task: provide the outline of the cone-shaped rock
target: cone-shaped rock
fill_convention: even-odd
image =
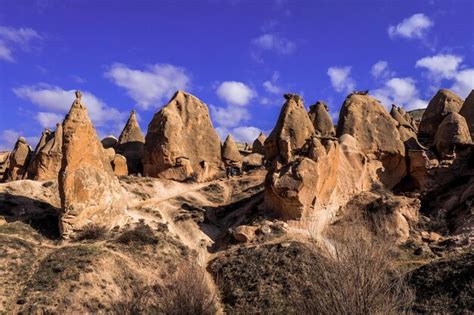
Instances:
[[[128,120],[118,140],[118,144],[116,148],[116,151],[125,157],[127,161],[127,167],[130,174],[134,174],[143,173],[143,166],[142,162],[144,151],[144,145],[145,139],[142,132],[137,120],[135,111],[132,111]]]
[[[28,166],[28,164],[31,158],[32,152],[31,148],[23,137],[20,137],[15,144],[14,148],[10,155],[9,154],[8,168],[5,174],[5,181],[10,181],[23,179],[26,173]]]
[[[264,132],[260,132],[259,136],[255,139],[252,145],[252,153],[256,153],[264,155],[265,153],[264,143],[266,139],[266,136],[262,133]]]
[[[315,130],[306,110],[305,110],[302,99],[298,95],[292,94],[284,94],[286,101],[282,108],[276,125],[264,143],[266,159],[271,161],[278,157],[281,157],[285,163],[291,160],[293,155],[294,150],[302,148],[305,143],[315,134]]]
[[[35,153],[28,168],[28,178],[35,180],[50,180],[57,179],[61,167],[62,155],[62,137],[63,139],[62,125],[58,124],[55,132],[54,133],[48,130],[44,131],[41,139],[35,151]]]
[[[227,165],[231,165],[236,163],[240,163],[242,161],[242,157],[238,149],[236,144],[231,135],[228,135],[222,147],[222,158],[223,162]]]
[[[335,131],[333,122],[331,117],[328,111],[327,105],[321,101],[317,101],[314,105],[310,106],[309,116],[311,121],[312,122],[317,135],[324,137],[335,136]]]
[[[472,141],[466,121],[464,117],[457,113],[452,112],[445,117],[439,127],[436,133],[435,138],[435,144],[438,151],[442,157],[451,155],[457,146],[469,145]]]
[[[472,90],[466,99],[459,113],[460,114],[464,117],[466,121],[470,131],[471,136],[474,140],[474,90]]]
[[[445,116],[452,112],[458,113],[462,107],[463,101],[460,97],[451,91],[446,89],[440,89],[437,93],[430,101],[426,109],[423,114],[419,127],[419,136],[426,139],[429,144],[434,138],[438,128]]]
[[[358,142],[360,148],[363,153],[373,155],[382,162],[385,170],[380,170],[379,175],[382,182],[391,188],[406,175],[405,148],[397,129],[397,123],[389,114],[379,101],[367,95],[350,94],[346,99],[341,109],[337,129],[337,136],[339,137],[345,134],[352,135]]]
[[[124,223],[126,203],[122,196],[124,192],[113,172],[112,167],[97,136],[96,131],[88,115],[86,107],[81,101],[81,93],[76,91],[76,98],[70,110],[63,123],[62,165],[59,176],[59,192],[61,200],[62,212],[60,216],[60,232],[66,237],[76,230],[91,222],[97,223],[110,227]]]
[[[145,144],[145,149],[143,161],[145,176],[159,177],[177,180],[185,180],[195,175],[198,180],[206,180],[216,175],[221,165],[221,142],[212,124],[207,106],[200,100],[194,96],[179,90],[172,98],[169,103],[156,113],[148,127]]]

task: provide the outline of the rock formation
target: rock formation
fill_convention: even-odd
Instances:
[[[440,89],[437,93],[431,100],[423,114],[420,124],[419,129],[419,134],[420,138],[425,138],[427,143],[430,144],[434,138],[439,125],[440,125],[443,120],[445,116],[452,112],[458,113],[462,107],[463,101],[460,97],[451,91],[446,89]]]
[[[317,101],[314,105],[310,106],[309,116],[311,121],[312,122],[317,135],[324,137],[335,137],[335,130],[333,122],[328,110],[327,104],[321,101]]]
[[[58,123],[56,130],[54,133],[49,130],[45,130],[42,135],[41,139],[35,151],[34,155],[28,168],[28,178],[35,180],[50,180],[57,179],[59,171],[61,167],[62,153],[62,140],[63,138],[62,125]]]
[[[399,133],[401,141],[405,142],[412,139],[417,141],[417,134],[416,127],[413,126],[411,122],[411,118],[402,108],[397,106],[393,104],[390,113],[391,117],[396,121],[397,129]]]
[[[466,121],[470,131],[471,136],[474,140],[474,90],[472,90],[464,102],[459,113],[461,115],[465,118]]]
[[[28,165],[31,158],[32,150],[31,148],[23,137],[20,137],[15,144],[14,148],[10,155],[9,154],[8,168],[5,173],[4,181],[10,181],[23,179],[27,171]]]
[[[264,155],[265,153],[264,143],[266,139],[266,136],[262,133],[264,132],[260,132],[259,136],[254,140],[252,147],[252,153],[256,153]]]
[[[0,152],[0,182],[2,182],[4,178],[8,168],[8,165],[10,153],[9,151],[2,151],[4,152]]]
[[[231,135],[228,135],[223,144],[222,149],[222,161],[223,161],[225,165],[231,165],[240,164],[242,161],[242,156],[239,151],[236,144],[233,139]]]
[[[282,108],[276,125],[264,143],[265,151],[265,156],[267,160],[271,161],[277,158],[281,158],[284,163],[291,161],[296,150],[303,148],[303,146],[315,133],[313,125],[304,107],[302,99],[297,94],[284,94],[286,101]]]
[[[104,148],[106,149],[111,148],[115,148],[118,143],[118,139],[114,136],[110,135],[101,140],[101,142]]]
[[[368,154],[371,159],[380,161],[382,165],[377,172],[380,179],[387,187],[392,187],[398,183],[406,174],[405,148],[397,129],[397,122],[392,118],[379,101],[367,95],[360,95],[352,94],[346,98],[340,112],[337,128],[337,136],[340,137],[345,134],[352,135],[357,141],[361,151],[365,154]]]
[[[207,106],[195,96],[179,90],[172,98],[169,103],[156,113],[148,127],[145,144],[143,161],[144,167],[144,175],[182,181],[194,177],[200,180],[210,179],[217,174],[221,165],[221,143],[211,121]]]
[[[112,162],[112,165],[114,173],[117,176],[127,176],[129,172],[128,173],[127,160],[123,155],[117,154],[116,154]]]
[[[96,131],[88,115],[86,107],[81,100],[81,94],[78,90],[71,108],[63,123],[62,165],[59,176],[59,192],[61,200],[62,213],[60,215],[60,233],[65,237],[89,223],[99,223],[109,228],[123,223],[127,206],[124,197],[124,192],[114,174],[111,165],[107,159],[102,145],[97,137]]]
[[[135,111],[133,110],[118,140],[118,143],[116,147],[117,152],[125,157],[127,161],[127,166],[130,174],[134,174],[143,173],[143,166],[142,162],[144,151],[144,147],[145,139],[139,125],[137,120]]]
[[[438,152],[442,158],[453,155],[457,146],[464,146],[468,145],[472,143],[472,141],[468,126],[464,117],[457,113],[451,112],[444,118],[442,122],[439,126],[437,131],[435,135],[434,143]]]

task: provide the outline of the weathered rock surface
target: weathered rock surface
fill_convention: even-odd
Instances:
[[[252,147],[252,153],[256,153],[260,154],[265,155],[265,152],[264,143],[266,139],[266,136],[261,132],[258,137],[254,140]]]
[[[15,144],[14,148],[9,157],[8,168],[5,174],[5,181],[10,181],[23,179],[27,171],[29,161],[30,161],[32,153],[32,149],[31,148],[23,137],[20,137]]]
[[[443,157],[453,154],[457,146],[463,146],[468,145],[472,143],[471,137],[468,126],[464,117],[457,113],[451,112],[444,118],[442,122],[439,126],[435,136],[434,143],[439,154]]]
[[[474,140],[474,90],[472,90],[464,102],[459,112],[459,114],[463,116],[465,119],[469,128],[471,136]]]
[[[314,105],[310,106],[309,116],[311,121],[313,124],[316,134],[322,137],[331,137],[335,136],[335,130],[333,122],[331,117],[329,113],[327,104],[321,101],[317,101]]]
[[[124,198],[125,193],[114,174],[110,163],[98,138],[94,127],[88,116],[86,107],[81,100],[81,92],[75,92],[77,97],[63,123],[62,165],[59,177],[59,189],[62,211],[59,222],[61,234],[66,237],[76,230],[91,222],[98,223],[110,228],[116,225],[120,225],[124,221],[127,204]]]
[[[445,116],[452,112],[458,113],[462,107],[463,101],[460,97],[451,91],[446,89],[440,89],[437,93],[430,101],[427,108],[424,112],[420,123],[419,130],[419,136],[426,139],[427,143],[431,143],[434,138],[437,131],[438,127],[442,122]]]
[[[350,94],[346,99],[340,112],[337,130],[337,136],[339,137],[345,134],[352,135],[357,141],[360,149],[363,153],[368,155],[381,162],[383,167],[379,169],[378,174],[381,181],[390,188],[396,185],[406,174],[405,148],[397,129],[397,122],[392,118],[379,101],[367,95]]]
[[[281,158],[284,163],[286,163],[292,160],[295,152],[303,147],[303,146],[315,133],[313,125],[304,107],[302,99],[298,95],[292,94],[285,94],[286,101],[282,108],[276,125],[264,143],[266,159],[271,161],[277,158]]]
[[[117,176],[127,176],[129,172],[128,170],[127,163],[127,159],[123,155],[117,154],[116,154],[112,162],[112,165],[114,173]]]
[[[111,148],[115,148],[118,143],[118,139],[114,136],[110,135],[101,140],[101,142],[104,148],[106,149]]]
[[[63,132],[61,124],[57,124],[56,132],[45,130],[37,147],[28,168],[28,178],[35,180],[50,180],[57,179],[59,171],[61,167],[62,155],[62,148]]]
[[[118,140],[116,148],[117,153],[121,154],[126,158],[128,170],[130,174],[134,174],[143,173],[143,166],[142,161],[144,153],[144,147],[145,139],[142,132],[137,120],[135,111],[132,111],[128,120]]]
[[[2,182],[5,176],[7,169],[8,171],[8,167],[10,152],[8,151],[2,151],[4,152],[0,152],[0,182]]]
[[[218,172],[221,165],[221,143],[210,119],[208,108],[204,103],[194,96],[179,90],[165,107],[156,113],[148,127],[144,151],[144,172],[146,176],[158,177],[182,181],[195,176],[199,180],[206,180],[215,176]]]
[[[243,158],[243,162],[242,163],[244,167],[245,168],[250,169],[254,168],[258,168],[264,165],[264,159],[265,159],[264,155],[257,153],[251,153]]]
[[[242,156],[239,151],[236,144],[231,135],[228,135],[225,140],[222,147],[222,159],[225,165],[229,165],[240,164],[242,161]]]

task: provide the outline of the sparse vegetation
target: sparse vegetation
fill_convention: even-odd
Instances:
[[[150,226],[146,224],[141,220],[133,229],[129,229],[123,232],[117,239],[118,242],[124,244],[149,245],[158,244],[158,239],[153,230]]]
[[[77,241],[90,240],[98,240],[102,239],[106,236],[108,231],[106,227],[98,224],[97,224],[92,223],[87,225],[77,234],[76,239]]]

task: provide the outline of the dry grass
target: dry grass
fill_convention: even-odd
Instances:
[[[135,288],[130,301],[116,303],[113,307],[114,312],[121,314],[167,314],[171,315],[216,314],[217,310],[217,298],[208,285],[206,275],[204,269],[196,265],[191,263],[180,265],[175,273],[161,283],[149,286],[138,286]]]
[[[78,241],[87,240],[97,240],[102,239],[106,236],[108,231],[106,227],[98,224],[90,223],[83,228],[82,231],[78,232],[76,237],[74,238]]]
[[[153,230],[150,226],[146,224],[141,220],[134,228],[124,231],[117,239],[118,242],[124,244],[148,245],[158,244],[158,239]]]
[[[291,297],[295,302],[295,310],[301,314],[391,314],[408,312],[413,305],[414,297],[413,291],[408,285],[404,276],[398,273],[394,255],[394,241],[386,238],[379,234],[375,236],[364,228],[365,225],[358,224],[357,227],[347,228],[337,239],[332,241],[334,248],[330,257],[323,257],[314,251],[315,258],[311,262],[316,272],[314,277],[306,280],[306,287],[302,296]]]

